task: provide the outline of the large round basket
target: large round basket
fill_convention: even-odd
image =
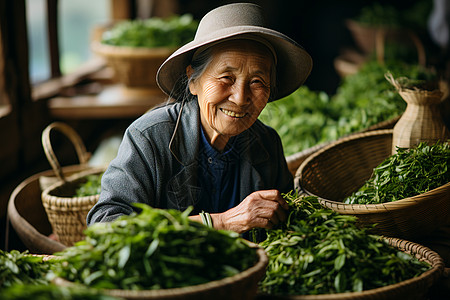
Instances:
[[[171,289],[151,290],[120,290],[116,289],[102,290],[105,294],[112,296],[130,300],[141,299],[163,299],[167,300],[171,299],[196,300],[226,300],[230,299],[237,300],[248,300],[256,297],[258,283],[265,274],[265,269],[268,263],[268,257],[263,249],[255,245],[257,249],[258,260],[255,265],[233,276],[198,285]],[[61,278],[56,278],[54,284],[70,286],[75,284]]]
[[[31,253],[50,254],[61,251],[68,246],[49,237],[54,231],[53,230],[42,202],[41,197],[42,191],[40,182],[42,178],[49,178],[54,177],[54,170],[47,170],[42,172],[35,174],[21,182],[13,191],[8,202],[8,213],[7,217],[18,236],[25,246]],[[86,167],[82,165],[63,166],[62,171],[67,178],[72,175],[86,170]]]
[[[431,269],[423,273],[419,276],[394,284],[370,290],[366,290],[361,292],[352,292],[333,294],[311,295],[279,296],[262,296],[261,299],[284,299],[307,300],[350,299],[355,300],[359,299],[364,300],[385,300],[390,299],[394,300],[403,299],[426,299],[431,286],[441,277],[444,271],[444,263],[441,257],[435,252],[426,247],[419,244],[395,238],[386,238],[387,242],[391,245],[404,252],[411,254],[421,261],[425,261],[431,265]]]
[[[321,204],[342,214],[354,215],[358,217],[358,221],[363,224],[377,224],[373,230],[373,232],[387,236],[402,238],[410,240],[425,236],[440,227],[448,223],[450,219],[450,183],[425,193],[412,197],[392,202],[377,204],[343,204],[343,200],[361,187],[371,175],[374,168],[391,155],[392,135],[392,130],[379,130],[363,133],[340,139],[309,156],[299,167],[295,176],[295,186],[310,195],[317,196]]]
[[[328,142],[323,142],[314,146],[288,156],[286,156],[286,160],[289,170],[294,177],[298,169],[303,162],[308,157],[319,150],[334,142],[332,141],[326,141]],[[398,116],[393,118],[383,121],[368,127],[365,129],[358,132],[352,133],[347,136],[351,136],[365,132],[377,130],[388,129],[392,129],[395,125],[400,117]]]

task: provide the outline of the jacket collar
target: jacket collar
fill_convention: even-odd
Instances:
[[[197,161],[199,149],[200,137],[200,110],[196,99],[174,106],[178,108],[176,113],[177,117],[177,122],[169,146],[170,151],[174,156],[182,165],[187,166]],[[241,152],[241,158],[247,160],[253,165],[261,163],[269,159],[268,153],[259,137],[255,132],[258,129],[266,130],[260,121],[256,121],[249,129],[240,134],[237,138],[235,144]]]

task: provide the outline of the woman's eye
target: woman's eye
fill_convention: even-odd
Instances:
[[[224,76],[220,77],[221,80],[226,81],[229,82],[227,81],[232,82],[233,80],[234,79],[230,76]]]
[[[253,85],[260,86],[266,86],[265,82],[263,80],[259,79],[255,79],[251,81],[252,86]]]

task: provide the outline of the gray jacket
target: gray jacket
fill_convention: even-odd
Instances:
[[[87,224],[110,221],[124,214],[129,214],[136,210],[132,204],[136,202],[145,203],[154,207],[184,210],[189,206],[195,204],[199,190],[197,179],[198,156],[200,141],[200,120],[199,109],[197,101],[190,101],[185,104],[180,115],[181,106],[179,102],[154,109],[141,117],[131,124],[125,133],[116,158],[111,162],[102,178],[102,189],[98,203],[92,208],[87,217]],[[281,192],[287,192],[293,189],[293,178],[287,167],[280,139],[275,130],[266,126],[258,120],[247,130],[240,134],[238,138],[243,150],[240,154],[240,201],[253,192],[266,189],[277,189]],[[178,116],[180,121],[176,127]]]

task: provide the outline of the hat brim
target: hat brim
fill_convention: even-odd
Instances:
[[[204,36],[200,39],[195,39],[181,47],[165,60],[157,72],[157,82],[162,91],[168,95],[176,99],[180,96],[181,91],[177,84],[186,71],[186,67],[190,64],[194,52],[200,47],[229,39],[245,39],[248,35],[252,36],[256,35],[265,39],[272,45],[277,55],[277,64],[276,69],[277,83],[277,87],[272,100],[276,100],[284,97],[290,94],[300,87],[309,75],[312,69],[312,58],[302,47],[293,40],[277,31],[262,27],[256,26],[240,26],[236,27],[230,27],[214,32],[213,34]]]

